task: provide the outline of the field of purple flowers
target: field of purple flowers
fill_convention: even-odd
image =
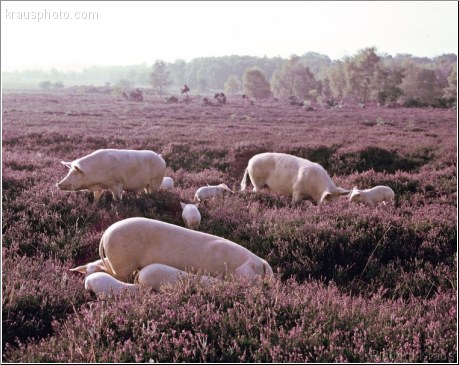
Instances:
[[[188,104],[168,104],[150,98],[141,103],[120,100],[111,95],[21,93],[3,95],[2,176],[2,336],[3,362],[149,362],[205,362],[404,361],[452,362],[457,360],[457,130],[456,111],[441,109],[418,109],[345,106],[341,108],[309,110],[277,102],[248,105],[232,99],[224,106],[203,106],[197,99]],[[245,281],[229,281],[205,288],[190,279],[174,287],[98,299],[84,290],[82,276],[67,269],[97,259],[99,239],[106,228],[120,219],[142,216],[183,226],[180,201],[189,202],[199,186],[224,182],[237,193],[200,205],[202,220],[200,230],[235,241],[268,261],[275,272],[275,279],[251,288]],[[289,198],[268,191],[240,193],[238,186],[250,156],[265,151],[286,152],[323,164],[337,184],[345,188],[366,188],[381,184],[390,186],[396,193],[396,205],[370,207],[349,203],[345,198],[333,204],[316,206],[307,200],[293,207]],[[110,195],[105,193],[96,209],[88,192],[64,193],[53,186],[68,173],[59,161],[78,158],[100,148],[150,149],[162,154],[168,166],[166,175],[174,178],[176,189],[148,194],[125,193],[122,204],[114,204]]]

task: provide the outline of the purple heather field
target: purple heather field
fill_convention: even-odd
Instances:
[[[6,362],[441,362],[457,362],[457,111],[449,109],[388,107],[347,105],[327,109],[318,107],[312,110],[278,101],[249,103],[231,96],[226,105],[204,105],[194,96],[191,102],[170,104],[148,95],[143,102],[128,101],[112,95],[56,92],[3,94],[2,167],[2,360]],[[199,207],[203,219],[199,230],[232,240],[270,262],[276,277],[251,286],[243,280],[230,280],[206,287],[191,279],[157,291],[144,289],[137,293],[123,293],[99,299],[85,291],[83,276],[68,269],[98,259],[98,243],[105,228],[124,218],[141,216],[183,226],[180,201],[191,202],[197,187],[224,182],[237,193],[209,201]],[[307,200],[293,206],[290,198],[266,190],[240,192],[239,185],[250,157],[266,151],[290,153],[322,164],[337,185],[349,189],[388,185],[397,195],[393,206],[352,204],[345,198],[330,204],[317,206]],[[166,176],[174,178],[175,188],[170,191],[160,190],[151,194],[125,193],[122,204],[115,203],[107,192],[95,208],[89,191],[63,192],[54,187],[68,172],[60,161],[70,161],[101,148],[146,149],[161,153],[167,164]]]

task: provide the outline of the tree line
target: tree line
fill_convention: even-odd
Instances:
[[[233,56],[198,58],[188,62],[180,59],[170,63],[159,60],[151,66],[146,64],[131,66],[93,67],[85,69],[80,72],[38,71],[27,71],[3,74],[4,81],[35,80],[42,83],[73,85],[80,84],[111,85],[125,88],[134,87],[152,87],[160,96],[167,92],[176,94],[180,87],[187,83],[193,93],[207,93],[224,90],[229,95],[244,94],[257,99],[273,97],[279,99],[292,99],[331,104],[343,101],[363,103],[378,103],[384,105],[399,103],[408,106],[451,106],[456,104],[457,94],[457,55],[447,54],[430,59],[404,54],[393,55],[379,54],[375,48],[365,48],[353,55],[337,60],[331,60],[328,56],[313,52],[287,59],[276,57]]]

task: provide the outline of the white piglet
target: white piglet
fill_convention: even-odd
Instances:
[[[159,264],[152,264],[147,266],[140,270],[137,280],[140,285],[158,290],[161,286],[168,285],[174,285],[184,278],[194,277],[198,277],[200,283],[204,285],[210,285],[219,281],[218,279],[203,275],[202,276],[194,275],[167,265]]]
[[[103,272],[96,272],[89,275],[85,277],[85,289],[94,292],[95,294],[104,293],[108,294],[112,292],[114,293],[118,293],[124,290],[134,292],[138,290],[138,286],[134,284],[125,283],[118,280],[112,276],[107,273]]]
[[[164,177],[160,187],[163,189],[170,190],[174,188],[174,180],[170,177]]]
[[[195,204],[186,204],[182,202],[181,201],[181,206],[183,210],[182,213],[182,217],[185,224],[188,228],[195,230],[197,230],[200,224],[201,219],[201,215],[198,209],[199,203]]]
[[[202,201],[223,195],[225,191],[229,192],[234,193],[226,184],[222,183],[222,184],[212,186],[210,185],[203,187],[199,188],[196,192],[194,196],[194,200],[199,202]]]
[[[69,170],[67,176],[55,185],[61,190],[68,191],[89,190],[93,192],[94,196],[94,201],[98,202],[104,189],[112,192],[114,200],[121,200],[123,190],[126,191],[138,191],[143,189],[148,193],[155,191],[159,188],[163,180],[165,174],[166,166],[165,162],[161,156],[152,151],[144,150],[134,150],[100,149],[88,155],[70,162],[61,161]]]
[[[377,186],[370,189],[359,190],[355,185],[349,196],[349,201],[356,202],[360,202],[369,205],[378,204],[376,203],[385,202],[390,203],[394,202],[395,194],[393,190],[389,186]]]

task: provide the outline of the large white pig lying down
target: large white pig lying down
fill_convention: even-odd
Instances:
[[[98,202],[102,194],[103,190],[111,190],[114,200],[120,200],[122,196],[122,191],[138,191],[143,189],[148,193],[157,190],[160,186],[164,177],[166,168],[165,162],[159,155],[154,152],[146,150],[132,150],[100,149],[88,155],[70,162],[61,161],[61,163],[70,169],[66,177],[55,185],[61,190],[67,191],[88,190],[94,192],[94,201]]]
[[[139,270],[153,263],[157,263],[170,266],[180,270],[196,274],[223,277],[229,274],[238,277],[247,277],[252,279],[273,276],[273,271],[268,263],[245,248],[231,241],[212,235],[188,229],[163,222],[144,218],[129,218],[113,224],[104,232],[100,242],[99,251],[101,258],[106,260],[107,272],[122,281],[129,282],[134,271]]]
[[[311,199],[317,204],[337,199],[340,195],[347,195],[351,191],[336,186],[326,171],[321,165],[299,157],[281,153],[261,153],[252,157],[249,161],[241,183],[241,191],[245,191],[247,184],[247,176],[248,174],[254,187],[253,191],[257,191],[266,185],[274,192],[292,197],[292,202],[296,203],[304,199]]]
[[[199,188],[196,192],[194,196],[194,200],[197,201],[202,201],[223,195],[225,191],[229,192],[234,193],[226,184],[223,183],[218,185],[213,186],[209,185],[204,187]]]
[[[164,177],[162,182],[160,188],[168,190],[170,190],[174,188],[174,180],[170,177]]]
[[[103,293],[118,293],[124,290],[135,292],[141,287],[145,287],[152,288],[156,290],[160,289],[163,285],[173,285],[186,278],[193,278],[197,277],[199,281],[202,285],[209,285],[218,282],[218,279],[209,277],[204,275],[200,276],[193,275],[166,265],[158,264],[151,264],[140,270],[137,279],[137,284],[126,283],[118,280],[106,272],[93,272],[88,274],[89,271],[86,272],[85,283],[85,289],[96,294]],[[95,266],[97,262],[85,265],[79,266],[80,270],[70,269],[73,271],[83,272],[81,268]]]
[[[349,201],[356,202],[360,202],[365,204],[370,205],[376,204],[381,202],[388,203],[394,203],[395,193],[391,188],[387,186],[377,186],[370,189],[360,190],[355,186],[349,195]]]
[[[186,204],[182,202],[181,201],[181,206],[183,210],[182,213],[182,217],[185,224],[188,228],[195,230],[197,230],[199,227],[201,219],[201,215],[198,209],[199,203],[195,204]]]

